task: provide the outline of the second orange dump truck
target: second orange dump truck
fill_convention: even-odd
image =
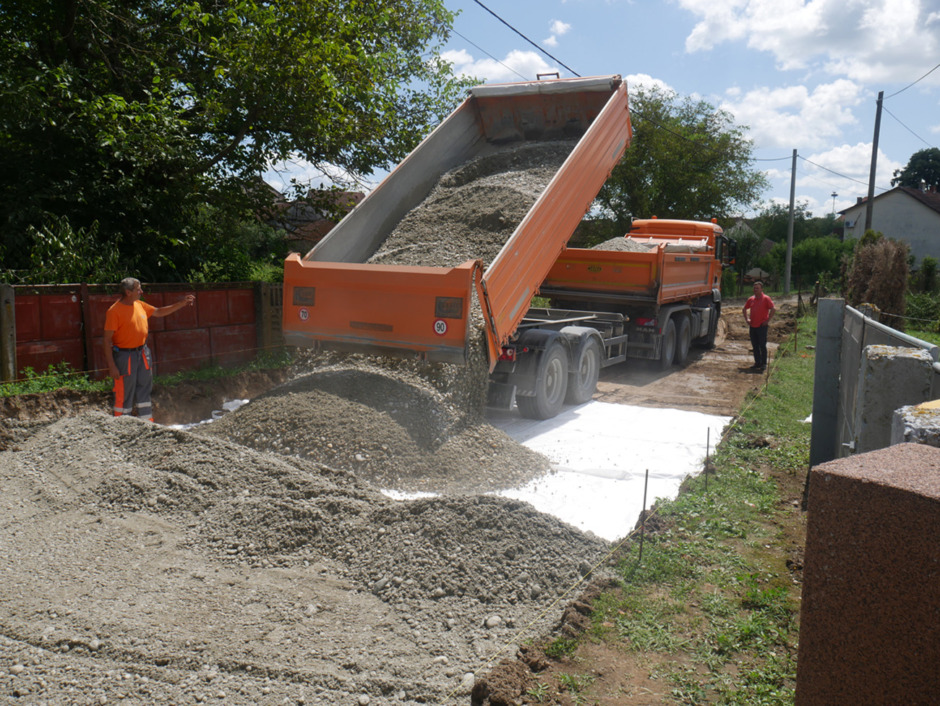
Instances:
[[[720,311],[720,277],[730,246],[715,223],[659,220],[636,221],[624,240],[630,249],[566,249],[567,243],[629,143],[632,136],[626,86],[618,75],[593,78],[478,86],[408,157],[307,255],[291,254],[285,262],[283,330],[287,344],[382,354],[418,356],[426,360],[467,364],[480,324],[489,371],[489,404],[502,408],[516,404],[523,415],[535,418],[554,417],[566,403],[583,403],[593,396],[600,368],[634,357],[658,360],[665,366],[686,360],[691,342],[713,345]],[[451,267],[365,264],[409,212],[422,204],[443,174],[501,146],[564,139],[575,141],[572,150],[488,265],[476,258]],[[536,293],[551,300],[548,309],[529,305]]]

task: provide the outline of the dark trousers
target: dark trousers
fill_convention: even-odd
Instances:
[[[756,327],[750,327],[749,331],[755,365],[759,367],[765,367],[767,364],[767,343],[768,325],[766,324]]]
[[[137,413],[139,417],[152,420],[152,375],[151,354],[149,348],[145,345],[138,349],[131,350],[112,348],[115,363],[122,375],[114,381],[114,416],[131,415],[136,401]]]

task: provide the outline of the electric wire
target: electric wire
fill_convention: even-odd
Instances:
[[[922,76],[907,86],[892,94],[886,97],[884,100],[892,98],[907,90],[917,84],[936,70],[940,68],[940,64],[935,66]]]
[[[580,78],[582,75],[575,71],[555,57],[509,23],[486,6],[479,0],[474,0],[478,5],[489,13],[507,27],[524,39],[530,44],[548,57],[557,62],[563,67],[575,76]]]
[[[529,80],[527,77],[501,61],[484,49],[465,36],[454,29],[452,29],[453,34],[458,36],[486,55],[490,58],[498,63],[508,70],[515,74],[524,80]]]
[[[921,141],[929,147],[935,147],[932,144],[920,136],[904,123],[887,108],[882,105],[882,110],[889,115],[903,127],[915,137]]]

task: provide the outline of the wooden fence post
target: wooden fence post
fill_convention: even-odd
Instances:
[[[0,284],[0,381],[8,382],[15,379],[16,371],[16,339],[15,316],[15,297],[12,285],[6,284]]]

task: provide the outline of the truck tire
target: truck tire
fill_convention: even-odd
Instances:
[[[592,399],[598,381],[602,355],[601,346],[596,337],[588,337],[580,348],[574,368],[569,371],[567,389],[564,403],[574,405],[582,404]]]
[[[517,396],[516,401],[522,416],[534,419],[548,419],[557,415],[563,407],[567,390],[568,376],[567,354],[562,344],[556,340],[542,354],[538,367],[534,396]]]
[[[673,319],[669,319],[662,335],[662,343],[661,356],[659,362],[659,366],[661,370],[665,370],[672,366],[676,355],[677,337],[675,324]]]
[[[688,358],[691,342],[691,324],[688,316],[684,315],[679,318],[677,341],[675,356],[675,361],[677,365],[684,365]]]

